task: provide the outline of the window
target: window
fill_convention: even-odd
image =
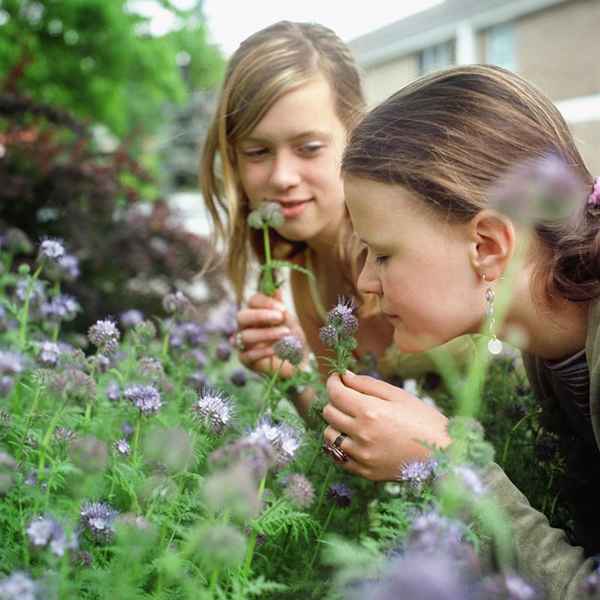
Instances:
[[[515,41],[514,27],[512,23],[505,23],[491,28],[487,31],[486,40],[486,62],[512,70],[516,70]]]
[[[455,60],[455,44],[453,40],[426,48],[419,53],[419,71],[421,75],[425,74],[448,67],[454,64]]]

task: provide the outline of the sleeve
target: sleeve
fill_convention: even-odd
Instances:
[[[513,545],[519,571],[524,576],[544,590],[549,600],[574,600],[582,597],[581,589],[584,579],[591,573],[593,566],[591,559],[585,559],[582,548],[571,546],[562,530],[551,527],[546,517],[530,505],[527,499],[510,480],[501,468],[493,462],[485,471],[484,480],[493,497],[508,519],[512,530]]]

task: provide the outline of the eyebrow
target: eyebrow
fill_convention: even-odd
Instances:
[[[332,134],[319,130],[309,130],[296,134],[289,138],[289,141],[297,141],[309,138],[319,138],[326,141],[330,141],[332,138]],[[263,143],[272,141],[267,137],[250,135],[240,140],[240,143]]]

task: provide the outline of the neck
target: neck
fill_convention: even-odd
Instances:
[[[558,360],[568,357],[584,348],[586,340],[589,303],[576,303],[559,297],[550,298],[541,290],[531,290],[531,267],[524,267],[513,297],[501,335],[511,343],[510,332],[515,331],[524,334],[519,345],[523,350],[547,360]]]

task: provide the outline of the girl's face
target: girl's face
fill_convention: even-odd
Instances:
[[[345,180],[346,201],[355,231],[366,247],[367,255],[357,284],[361,292],[374,294],[378,297],[380,309],[394,326],[394,342],[401,351],[410,353],[423,351],[446,342],[463,334],[478,332],[484,317],[485,301],[479,274],[472,266],[473,241],[468,224],[450,224],[427,212],[424,206],[405,189],[396,185],[388,185],[361,178],[347,176]]]
[[[278,202],[282,206],[285,222],[277,231],[284,237],[292,241],[309,241],[318,237],[325,240],[329,237],[334,240],[344,212],[343,186],[339,169],[346,138],[346,130],[335,112],[334,99],[330,85],[321,75],[280,97],[248,137],[241,140],[236,147],[237,162],[242,185],[250,201],[250,209],[254,208],[264,201]]]

